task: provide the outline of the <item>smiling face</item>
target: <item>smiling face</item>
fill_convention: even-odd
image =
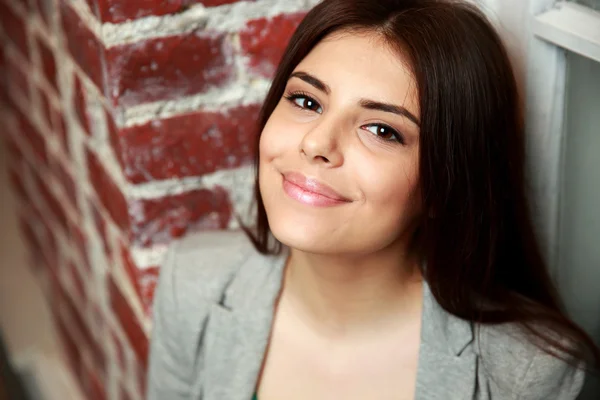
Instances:
[[[288,81],[284,94],[267,122],[260,139],[259,185],[271,231],[279,241],[297,250],[322,254],[368,254],[395,245],[402,245],[410,237],[421,208],[418,186],[419,124],[419,111],[414,79],[402,58],[374,34],[339,33],[322,40],[297,66]]]

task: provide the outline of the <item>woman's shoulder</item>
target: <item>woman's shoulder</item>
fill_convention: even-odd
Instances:
[[[569,358],[566,354],[558,358],[561,353],[558,349],[550,347],[530,334],[522,325],[515,323],[505,323],[493,325],[477,325],[477,331],[475,344],[481,361],[481,372],[487,379],[491,391],[500,394],[518,394],[518,399],[575,399],[582,388],[585,374],[583,367],[575,367],[576,362],[568,362]],[[566,341],[557,334],[552,335],[566,346]]]
[[[189,235],[184,238],[172,242],[163,265],[164,272],[171,274],[171,283],[177,286],[177,297],[184,302],[188,296],[193,304],[201,300],[211,302],[219,301],[227,287],[239,271],[243,264],[250,259],[263,257],[255,249],[250,241],[242,231],[207,231]]]
[[[203,323],[215,307],[219,307],[228,289],[251,260],[258,266],[262,263],[261,255],[255,251],[250,241],[241,232],[227,231],[214,231],[194,234],[172,242],[160,270],[159,281],[155,292],[150,353],[148,399],[188,399],[191,384],[198,376],[197,349],[201,342],[206,324]]]

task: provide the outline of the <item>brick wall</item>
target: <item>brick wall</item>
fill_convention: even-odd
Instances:
[[[145,0],[0,0],[0,69],[1,135],[10,151],[10,178],[20,202],[19,216],[23,235],[31,248],[31,262],[43,283],[72,370],[89,399],[142,399],[148,353],[152,296],[166,247],[172,238],[197,230],[237,228],[232,212],[246,214],[250,199],[251,157],[253,153],[256,114],[285,44],[304,13],[319,0]]]

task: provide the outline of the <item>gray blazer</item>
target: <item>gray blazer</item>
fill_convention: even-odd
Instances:
[[[255,251],[248,240],[239,232],[212,232],[191,236],[173,244],[163,265],[155,298],[147,393],[149,400],[251,400],[268,342],[275,303],[281,284],[283,267],[287,250],[280,256],[263,256]],[[424,301],[415,398],[419,400],[511,399],[522,400],[575,399],[583,384],[584,373],[540,351],[526,340],[512,324],[481,328],[475,336],[473,324],[449,314],[440,307],[430,292],[428,286],[424,285]]]

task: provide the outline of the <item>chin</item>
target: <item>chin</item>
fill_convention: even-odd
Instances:
[[[319,241],[318,228],[306,221],[296,221],[292,218],[278,218],[268,217],[270,230],[276,239],[288,247],[303,250],[313,248]]]
[[[331,236],[331,225],[323,221],[319,222],[308,218],[303,219],[290,217],[278,216],[271,213],[268,216],[270,230],[274,237],[283,244],[289,247],[305,252],[322,254],[327,253],[339,252],[341,250],[337,242],[336,238]]]

